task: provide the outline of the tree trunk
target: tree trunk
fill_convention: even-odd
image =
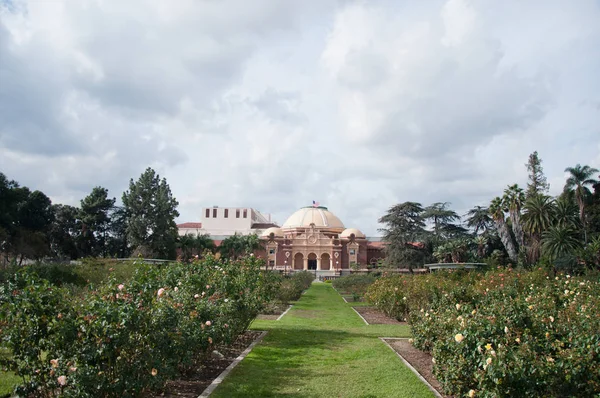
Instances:
[[[522,247],[524,246],[524,234],[521,223],[519,210],[514,209],[516,210],[511,210],[510,213],[512,221],[512,228],[514,233],[517,240],[518,245]]]
[[[497,227],[500,235],[501,240],[504,246],[507,251],[510,260],[516,263],[518,259],[518,253],[516,249],[515,244],[512,239],[510,232],[506,223],[503,219],[498,219],[500,220],[496,220]]]

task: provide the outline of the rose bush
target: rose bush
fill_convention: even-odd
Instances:
[[[434,359],[434,372],[446,393],[458,396],[468,395],[493,397],[512,396],[596,396],[600,391],[600,285],[597,281],[563,275],[549,276],[540,270],[533,272],[518,272],[508,269],[500,269],[482,273],[463,274],[442,272],[423,276],[397,276],[381,279],[370,288],[367,297],[381,309],[396,316],[407,316],[413,333],[413,344],[419,349],[431,352]]]
[[[90,287],[89,292],[77,297],[70,297],[67,290],[56,287],[28,272],[19,273],[0,288],[0,311],[2,344],[14,354],[2,364],[28,381],[17,389],[20,395],[82,397],[102,396],[107,397],[137,396],[145,391],[160,389],[169,378],[198,364],[218,345],[229,344],[245,331],[259,312],[278,290],[272,273],[260,271],[261,260],[251,257],[233,261],[222,261],[208,255],[205,259],[191,263],[156,266],[139,264],[130,280],[122,281],[113,276],[96,288]]]

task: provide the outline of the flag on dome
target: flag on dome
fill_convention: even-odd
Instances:
[[[319,202],[317,202],[313,200],[313,207],[318,207],[319,206]]]

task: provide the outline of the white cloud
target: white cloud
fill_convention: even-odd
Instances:
[[[106,186],[118,198],[130,180],[150,165],[169,181],[185,221],[197,220],[202,205],[254,206],[282,221],[297,208],[315,200],[327,205],[348,225],[376,234],[377,220],[389,206],[401,201],[450,201],[459,213],[500,193],[508,183],[525,184],[527,154],[538,149],[554,193],[561,190],[565,167],[579,163],[600,167],[599,77],[600,11],[597,2],[474,2],[463,0],[412,3],[335,1],[310,2],[157,0],[105,1],[11,1],[0,9],[0,170],[25,185],[45,191],[57,202],[76,203],[96,185]]]

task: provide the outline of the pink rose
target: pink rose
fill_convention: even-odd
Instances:
[[[211,326],[212,322],[211,324],[211,321],[207,321],[205,322],[206,326]]]
[[[198,299],[200,297],[199,294],[195,294],[194,297],[196,299]]]
[[[160,288],[157,293],[157,297],[161,297],[164,294],[165,290],[164,288]]]
[[[67,377],[63,375],[57,378],[58,384],[61,386],[65,386],[67,383]]]
[[[120,284],[119,286],[118,284],[118,290],[120,290],[120,291],[124,289],[125,285],[124,287],[124,284]]]

